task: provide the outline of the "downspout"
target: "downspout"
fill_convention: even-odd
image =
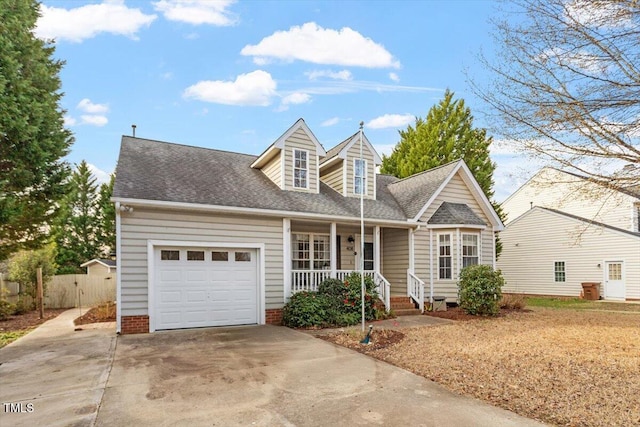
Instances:
[[[122,287],[122,282],[121,278],[123,266],[123,260],[121,254],[121,223],[120,202],[115,202],[115,207],[116,243],[116,260],[118,267],[116,270],[116,333],[120,335],[121,331],[122,293],[121,289]]]
[[[430,283],[430,292],[429,296],[431,307],[433,307],[434,282],[433,265],[433,229],[429,229],[429,261]]]

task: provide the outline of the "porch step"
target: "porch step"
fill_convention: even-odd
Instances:
[[[409,308],[411,309],[394,309],[393,312],[396,316],[403,316],[416,315],[420,315],[421,313],[419,309],[413,308]]]
[[[411,310],[416,308],[414,303],[410,297],[390,297],[390,308],[396,312],[399,310]]]

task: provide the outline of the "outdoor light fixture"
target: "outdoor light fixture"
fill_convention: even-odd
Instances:
[[[347,240],[350,243],[354,243],[354,241],[355,241],[353,236],[351,235],[350,235]]]

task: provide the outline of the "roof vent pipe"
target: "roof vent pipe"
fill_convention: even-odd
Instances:
[[[132,134],[134,135],[132,135],[135,139],[136,133],[136,127],[138,127],[134,124],[131,125],[132,129]]]

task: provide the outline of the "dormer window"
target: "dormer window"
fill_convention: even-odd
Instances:
[[[354,194],[366,194],[365,183],[366,170],[367,168],[366,160],[360,159],[354,159]]]
[[[294,188],[299,188],[308,189],[308,178],[309,172],[308,155],[308,151],[304,150],[294,149]]]

